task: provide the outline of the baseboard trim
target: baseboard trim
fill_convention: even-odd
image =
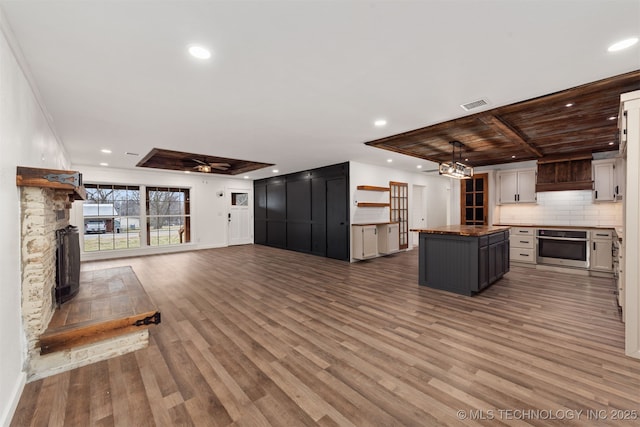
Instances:
[[[26,372],[21,372],[16,383],[12,392],[10,400],[7,405],[3,410],[2,416],[0,419],[0,424],[4,427],[9,427],[13,418],[14,414],[19,402],[26,383]]]

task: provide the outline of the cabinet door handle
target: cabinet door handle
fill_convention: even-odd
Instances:
[[[517,194],[514,194],[514,201],[517,201]]]
[[[596,248],[596,242],[593,242],[593,249],[595,252]]]
[[[529,243],[529,241],[522,241],[521,239],[520,243]]]
[[[522,254],[522,253],[519,255],[527,257],[530,255],[528,254]]]
[[[595,194],[595,199],[598,199],[598,192],[596,189]]]

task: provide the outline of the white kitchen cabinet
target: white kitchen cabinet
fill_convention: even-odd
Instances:
[[[596,160],[592,161],[592,170],[594,183],[593,194],[593,198],[594,202],[615,202],[619,191],[619,186],[617,182],[616,163],[615,159],[606,159],[602,160]]]
[[[536,253],[535,238],[536,230],[535,228],[513,227],[510,233],[510,257],[511,261],[532,264],[536,264]]]
[[[390,223],[388,224],[384,224],[378,225],[378,252],[381,254],[389,254],[394,253],[399,251],[399,223]]]
[[[522,169],[520,170],[499,171],[497,176],[499,189],[498,194],[499,195],[498,204],[536,203],[537,199],[535,190],[536,178],[536,173],[535,169]]]
[[[378,256],[378,248],[377,225],[373,224],[374,225],[352,225],[352,241],[353,251],[352,258],[362,260]]]
[[[609,230],[593,230],[591,236],[591,247],[590,270],[596,271],[609,272],[613,272],[613,233]]]

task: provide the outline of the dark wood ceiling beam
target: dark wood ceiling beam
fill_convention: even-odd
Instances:
[[[541,151],[525,140],[525,138],[510,125],[505,121],[499,117],[494,115],[489,116],[483,116],[479,117],[482,122],[493,127],[501,134],[510,140],[526,149],[528,151],[540,158],[544,156]]]

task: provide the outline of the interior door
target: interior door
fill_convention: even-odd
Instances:
[[[230,199],[230,203],[228,217],[228,227],[229,245],[235,245],[248,244],[252,243],[252,220],[251,216],[252,196],[252,190],[248,189],[230,189],[228,192]]]
[[[336,259],[345,260],[349,260],[349,232],[347,183],[345,178],[337,178],[335,179],[327,179],[326,184],[326,207],[327,253],[327,257]]]
[[[461,180],[461,225],[487,225],[488,221],[488,173],[474,175],[474,176],[467,179]]]
[[[408,249],[408,216],[408,183],[392,182],[389,183],[390,191],[390,222],[397,222],[399,225],[399,249]]]

